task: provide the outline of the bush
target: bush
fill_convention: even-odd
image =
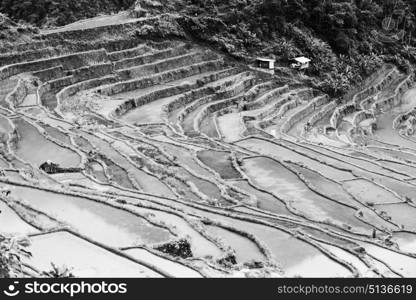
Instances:
[[[171,255],[175,257],[180,257],[185,259],[193,256],[191,248],[191,245],[188,240],[184,239],[180,239],[182,240],[170,242],[159,246],[156,246],[155,249],[164,253]]]
[[[23,275],[22,270],[22,263],[21,261],[23,257],[29,257],[32,255],[26,250],[30,243],[28,239],[2,235],[0,233],[0,278],[5,278],[20,277]]]

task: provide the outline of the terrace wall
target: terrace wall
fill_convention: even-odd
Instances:
[[[254,102],[250,102],[245,104],[245,109],[248,110],[254,110],[262,107],[266,105],[272,101],[276,97],[281,96],[281,95],[289,92],[290,90],[288,85],[286,85],[279,88],[273,90],[264,95],[255,101]]]
[[[167,49],[145,55],[128,58],[121,60],[115,62],[115,69],[119,70],[124,69],[135,67],[142,65],[154,63],[156,61],[160,60],[164,60],[178,56],[186,54],[190,47],[186,45],[182,45],[172,49]]]
[[[312,101],[302,109],[294,114],[282,125],[281,130],[282,133],[287,133],[294,125],[295,124],[299,122],[309,115],[313,113],[316,109],[317,108],[322,106],[326,104],[330,101],[330,99],[328,95],[324,95],[318,97]]]
[[[393,95],[384,99],[378,101],[372,105],[372,109],[373,113],[378,113],[382,111],[383,110],[385,111],[390,109],[400,104],[401,102],[402,97],[405,92],[410,89],[414,82],[414,74],[411,74],[404,79],[395,89]]]
[[[91,64],[96,64],[108,61],[107,52],[103,49],[90,51],[73,54],[46,59],[10,65],[0,68],[0,80],[2,80],[21,73],[30,72],[56,67],[62,65],[64,69],[75,69]]]
[[[49,57],[54,56],[59,54],[59,52],[56,48],[48,47],[46,48],[23,51],[24,52],[11,53],[1,54],[0,57],[0,66],[2,66],[10,64],[15,64],[20,63],[24,61],[31,61],[35,60],[44,59],[45,57]]]
[[[152,76],[119,83],[108,86],[101,89],[100,93],[104,95],[109,96],[126,92],[134,90],[141,89],[155,85],[169,82],[177,80],[195,75],[206,72],[213,71],[220,69],[223,64],[223,60],[216,60],[214,61],[206,62],[189,66],[182,68],[162,73]]]
[[[19,79],[17,84],[13,91],[9,94],[6,97],[6,102],[15,107],[21,104],[24,100],[27,95],[27,88],[24,81],[25,80]]]
[[[64,70],[62,65],[60,65],[55,67],[54,67],[37,71],[33,73],[33,76],[37,77],[43,82],[47,82],[52,80],[57,79],[64,76]]]
[[[344,117],[356,111],[357,107],[356,102],[353,101],[352,103],[348,103],[343,105],[340,107],[336,108],[330,119],[330,126],[334,128],[338,128],[338,127],[341,123]]]

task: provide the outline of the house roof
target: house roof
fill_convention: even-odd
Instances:
[[[257,57],[256,60],[261,61],[271,62],[275,62],[276,60],[275,59],[267,58]]]
[[[307,63],[311,61],[312,60],[308,58],[301,56],[303,57],[297,57],[293,59],[296,61],[302,63]]]

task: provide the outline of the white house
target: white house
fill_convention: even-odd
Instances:
[[[272,71],[275,67],[275,64],[276,60],[274,59],[266,58],[262,58],[258,57],[257,59],[256,57],[256,63],[257,67],[267,69],[271,69]]]
[[[301,70],[309,68],[310,66],[311,59],[307,58],[302,56],[303,57],[297,57],[292,60],[295,62],[291,64],[292,68]]]

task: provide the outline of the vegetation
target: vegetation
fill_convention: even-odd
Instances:
[[[9,236],[7,236],[0,234],[0,278],[22,277],[22,264],[21,259],[24,257],[30,257],[31,255],[26,249],[29,245],[29,240],[25,238],[21,238]]]
[[[360,0],[338,1],[304,0],[272,0],[252,1],[236,0],[225,3],[216,0],[208,1],[188,0],[182,23],[190,34],[199,39],[216,44],[229,53],[239,57],[258,55],[267,55],[276,57],[281,62],[285,62],[297,55],[304,55],[313,59],[312,69],[307,74],[320,78],[315,84],[331,96],[342,96],[352,85],[359,83],[384,62],[392,62],[407,71],[416,60],[415,41],[414,37],[416,4],[410,0]]]
[[[43,274],[45,277],[52,278],[73,278],[75,277],[72,272],[72,270],[65,266],[58,266],[53,263],[51,263],[52,270],[51,268],[51,270],[47,272],[43,272]]]
[[[164,253],[171,255],[175,257],[180,257],[185,259],[193,256],[191,248],[191,245],[188,240],[184,239],[181,239],[177,241],[173,241],[159,246],[156,246],[155,249]]]
[[[48,26],[60,26],[82,19],[96,16],[101,13],[110,13],[129,8],[134,2],[134,0],[101,0],[97,1],[83,0],[26,0],[22,1],[10,0],[0,0],[0,11],[6,14],[15,21],[22,20],[41,27]]]
[[[319,80],[312,80],[312,84],[332,96],[340,96],[375,70],[384,62],[392,62],[408,72],[416,61],[415,38],[414,40],[416,4],[413,0],[244,0],[223,1],[219,0],[106,0],[98,1],[76,0],[28,0],[22,1],[0,0],[0,10],[14,20],[22,20],[38,26],[48,26],[63,25],[80,19],[131,7],[134,14],[140,16],[164,13],[174,13],[182,27],[191,37],[209,43],[238,58],[248,58],[258,55],[274,56],[283,64],[287,64],[292,57],[302,54],[313,59],[312,67],[307,74]]]

